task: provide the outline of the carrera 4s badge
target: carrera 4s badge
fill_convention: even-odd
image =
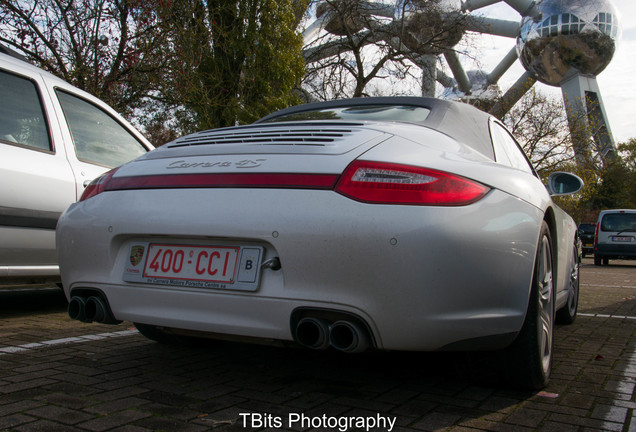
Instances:
[[[169,169],[182,169],[205,168],[211,168],[215,167],[226,168],[256,168],[261,166],[267,159],[243,159],[238,161],[229,161],[207,162],[188,162],[184,160],[180,160],[172,162],[165,168]]]

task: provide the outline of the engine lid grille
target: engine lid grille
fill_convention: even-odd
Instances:
[[[257,125],[239,128],[229,128],[205,131],[182,137],[167,145],[170,148],[209,145],[229,145],[238,146],[242,145],[259,146],[280,146],[287,147],[291,146],[330,147],[338,146],[339,142],[349,139],[357,132],[355,128],[363,125],[358,123],[340,123],[336,125],[328,124],[321,124],[313,126],[267,125]]]

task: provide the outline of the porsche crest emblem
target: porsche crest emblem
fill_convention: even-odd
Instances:
[[[144,255],[145,247],[145,246],[136,245],[131,248],[130,258],[130,262],[133,266],[137,266],[141,261]]]

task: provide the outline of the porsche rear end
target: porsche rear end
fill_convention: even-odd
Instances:
[[[537,239],[535,229],[543,216],[537,208],[487,184],[441,169],[440,154],[419,149],[430,166],[408,163],[414,144],[379,126],[339,122],[292,127],[284,124],[229,129],[194,135],[115,170],[88,187],[82,201],[70,208],[59,221],[57,237],[62,277],[72,317],[86,321],[116,322],[122,320],[154,326],[226,336],[295,341],[316,350],[330,346],[349,352],[367,349],[425,350],[503,347],[511,342],[519,330],[525,315]],[[450,138],[421,127],[424,140],[444,141]]]

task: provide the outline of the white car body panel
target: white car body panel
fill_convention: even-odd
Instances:
[[[59,270],[55,245],[55,228],[57,220],[64,210],[80,197],[88,183],[109,169],[108,167],[83,161],[76,156],[74,141],[54,89],[59,89],[92,104],[114,119],[143,146],[149,150],[154,147],[123,118],[99,99],[32,65],[4,54],[0,54],[0,71],[32,82],[36,87],[47,126],[52,151],[38,150],[0,140],[0,182],[4,185],[0,190],[0,287],[18,284],[59,281]]]

